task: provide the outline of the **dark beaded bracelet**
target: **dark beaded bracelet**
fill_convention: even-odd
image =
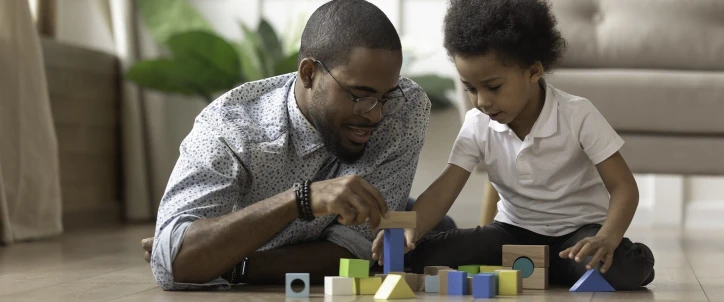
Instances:
[[[295,192],[295,196],[299,215],[299,218],[305,221],[313,221],[314,217],[313,213],[311,209],[310,198],[311,194],[310,187],[311,182],[309,180],[305,180],[303,184],[298,184],[298,183],[294,185]]]

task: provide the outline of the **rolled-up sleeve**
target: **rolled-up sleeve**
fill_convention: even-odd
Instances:
[[[163,290],[177,290],[229,288],[228,282],[219,278],[203,284],[175,283],[173,272],[173,262],[181,247],[187,230],[195,220],[221,216],[232,212],[235,202],[241,198],[245,179],[248,179],[245,169],[237,154],[230,148],[219,131],[215,131],[211,125],[200,117],[189,134],[181,144],[180,155],[160,204],[157,219],[154,244],[151,260],[151,267],[155,278]]]

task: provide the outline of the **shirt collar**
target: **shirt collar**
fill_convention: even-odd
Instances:
[[[287,94],[287,106],[291,129],[291,134],[296,151],[298,157],[303,157],[316,150],[324,145],[322,137],[315,127],[308,121],[301,111],[297,103],[295,95],[295,88],[296,78],[289,88]]]
[[[540,81],[541,88],[543,88],[545,92],[545,96],[544,105],[538,117],[531,130],[531,136],[541,138],[548,137],[554,134],[558,129],[558,109],[557,111],[558,102],[553,93],[553,87],[548,84],[542,77]],[[490,128],[497,132],[506,132],[511,130],[507,124],[502,124],[491,119],[489,123]]]

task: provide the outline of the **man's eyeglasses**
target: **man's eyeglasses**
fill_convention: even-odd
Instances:
[[[337,84],[349,94],[349,98],[354,102],[353,111],[354,114],[364,114],[372,110],[378,103],[382,103],[382,113],[386,115],[396,111],[403,105],[403,100],[407,99],[399,85],[396,87],[399,91],[401,95],[396,95],[385,97],[381,99],[374,97],[358,97],[345,87],[334,77],[326,66],[320,60],[315,60],[315,63],[319,63],[324,69],[334,80]]]

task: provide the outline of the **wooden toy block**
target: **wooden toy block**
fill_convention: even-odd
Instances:
[[[450,270],[452,268],[445,266],[428,266],[424,268],[424,274],[426,275],[430,275],[434,276],[438,275],[438,271],[443,270],[441,269],[446,269]]]
[[[457,271],[449,271],[448,274],[448,295],[466,295],[468,292],[468,283],[467,272]]]
[[[382,282],[384,282],[385,278],[386,278],[387,274],[375,274],[374,278],[375,277],[380,277]]]
[[[385,274],[389,274],[391,272],[404,272],[404,229],[384,229],[384,268],[383,270]]]
[[[415,298],[415,294],[405,281],[403,277],[399,275],[391,274],[387,276],[377,292],[374,297],[374,299],[384,299],[411,298]]]
[[[505,269],[502,267],[504,266],[495,266],[481,265],[480,268],[479,272],[482,273],[493,273],[497,270]]]
[[[549,249],[547,245],[503,245],[502,250],[502,266],[507,267],[513,267],[515,262],[518,258],[525,257],[529,258],[532,261],[535,268],[541,267],[545,268],[549,267]]]
[[[425,275],[423,274],[416,274],[417,278],[417,289],[414,291],[417,291],[424,292],[426,284],[425,283]]]
[[[514,296],[518,294],[521,290],[522,286],[521,282],[522,276],[520,271],[512,270],[497,270],[498,275],[498,279],[499,295],[504,296]]]
[[[469,275],[468,276],[468,290],[466,294],[468,295],[472,295],[473,285],[473,276]]]
[[[460,266],[458,267],[458,271],[464,271],[468,273],[470,275],[474,275],[480,273],[480,265],[463,265],[465,266]]]
[[[340,261],[339,272],[339,276],[343,277],[358,278],[369,278],[369,270],[370,264],[368,260],[356,259],[349,259],[342,258]]]
[[[389,215],[389,219],[382,218],[378,229],[393,229],[416,228],[416,220],[417,216],[415,211],[396,211],[394,212],[388,212]]]
[[[584,273],[582,277],[570,288],[569,292],[611,292],[616,291],[603,277],[598,271],[597,269],[592,269]]]
[[[378,277],[372,277],[368,278],[355,278],[354,282],[353,293],[355,295],[374,295],[379,289],[382,283],[382,278]]]
[[[438,293],[439,289],[439,276],[435,275],[435,276],[428,275],[424,275],[425,281],[425,292],[430,293]]]
[[[438,287],[438,291],[440,295],[447,295],[448,291],[448,273],[456,270],[440,270],[438,273],[439,280]]]
[[[349,296],[354,295],[354,278],[344,277],[338,277],[325,277],[325,295],[342,296]]]
[[[286,273],[285,278],[286,287],[285,285],[286,296],[290,298],[308,298],[309,296],[310,277],[309,273]],[[291,286],[293,282],[298,280],[302,281],[304,288],[300,291],[294,291]]]
[[[413,273],[395,272],[390,272],[389,275],[396,274],[394,275],[399,275],[404,277],[405,281],[408,285],[413,291],[418,291],[419,285],[419,279],[418,275]]]
[[[523,271],[521,271],[522,281],[522,289],[534,289],[543,290],[548,288],[548,268],[537,268],[533,270],[533,273],[526,278]],[[512,267],[506,267],[502,269],[513,270],[517,270],[515,267],[511,268]]]
[[[497,282],[495,274],[487,273],[482,273],[474,276],[473,279],[473,285],[472,294],[474,298],[491,298],[495,297],[496,293]]]

